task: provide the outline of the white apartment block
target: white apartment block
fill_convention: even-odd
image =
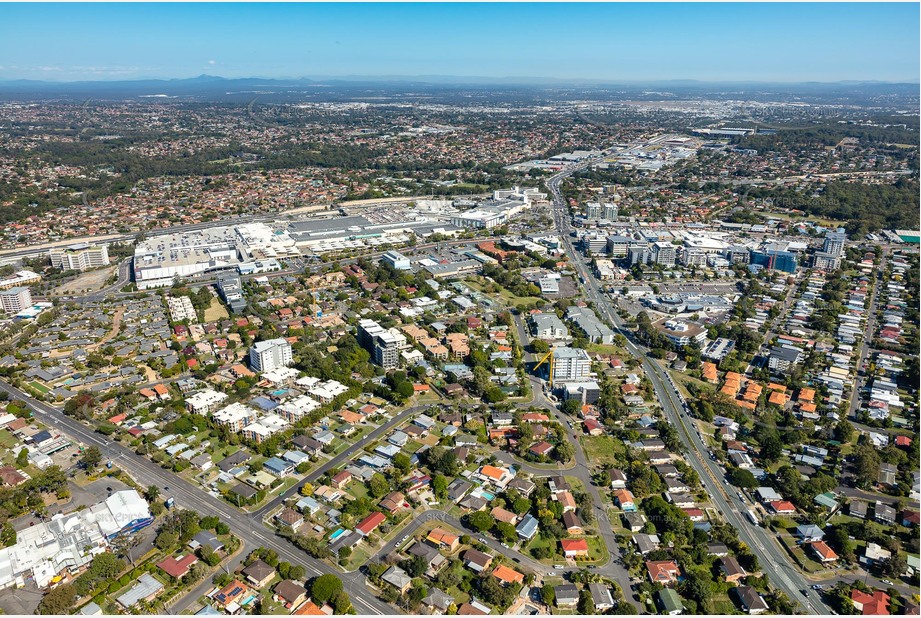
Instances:
[[[287,421],[275,414],[268,414],[258,421],[244,427],[242,431],[244,439],[257,443],[260,443],[277,433],[286,429],[290,425]]]
[[[29,288],[20,286],[6,290],[0,291],[0,309],[7,314],[16,314],[32,305],[32,298]]]
[[[236,402],[216,412],[211,416],[218,425],[227,427],[230,431],[239,432],[245,427],[255,421],[257,417],[257,410],[238,402]]]
[[[254,371],[263,372],[271,371],[280,367],[290,366],[294,362],[291,344],[282,338],[256,342],[250,349],[249,353],[250,365]]]
[[[197,323],[198,317],[190,298],[186,296],[172,297],[168,295],[167,300],[168,308],[173,322],[178,322],[183,320],[187,320],[191,323]]]
[[[81,243],[62,248],[54,248],[49,252],[52,265],[63,270],[75,270],[82,271],[110,264],[106,245],[92,245]]]
[[[329,403],[338,396],[348,391],[348,387],[341,383],[335,380],[328,380],[317,385],[309,389],[307,393],[322,403]]]
[[[225,394],[211,389],[206,389],[195,393],[185,398],[186,407],[191,412],[202,415],[205,415],[217,408],[221,403],[229,397]]]
[[[665,266],[674,266],[676,259],[676,250],[675,246],[668,242],[660,242],[662,241],[653,243],[652,251],[653,257],[652,261],[657,264]]]
[[[591,369],[591,360],[587,352],[582,349],[566,347],[558,347],[553,350],[553,382],[581,381],[589,376]]]
[[[305,395],[304,394],[285,402],[273,410],[273,412],[291,423],[295,423],[322,405],[317,400]]]

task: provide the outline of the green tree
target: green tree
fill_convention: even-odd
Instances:
[[[541,598],[543,602],[547,605],[551,607],[555,604],[555,591],[553,586],[549,583],[542,586],[541,591]]]
[[[22,468],[26,467],[28,465],[29,461],[28,457],[29,453],[28,448],[22,447],[17,455],[16,460],[17,467]]]
[[[579,598],[577,608],[579,614],[584,615],[595,614],[595,606],[590,593],[587,589],[582,589],[579,594]]]
[[[160,494],[160,488],[154,485],[150,485],[152,486],[148,486],[144,492],[144,497],[148,502],[152,502],[156,501]]]
[[[467,516],[468,522],[470,526],[479,532],[485,532],[491,530],[496,524],[495,519],[488,513],[484,511],[477,511]]]
[[[496,527],[496,535],[502,540],[507,543],[513,543],[517,538],[517,533],[514,526],[505,522],[496,522],[495,529]]]
[[[380,498],[390,492],[390,486],[386,478],[381,473],[374,473],[371,478],[368,485],[369,490],[372,496],[376,498]]]
[[[448,483],[447,479],[444,475],[436,474],[432,481],[433,492],[438,499],[446,499]]]
[[[39,614],[46,615],[51,614],[62,615],[69,614],[74,602],[76,598],[76,592],[72,584],[63,584],[49,591],[42,599],[37,610]]]
[[[79,462],[88,470],[91,471],[95,469],[102,459],[102,454],[99,448],[95,446],[90,446],[84,450]]]
[[[5,522],[0,530],[0,543],[2,543],[3,547],[9,547],[15,545],[17,541],[17,534],[14,528],[9,522]]]
[[[412,466],[410,459],[405,453],[399,452],[392,458],[392,462],[395,468],[399,470],[403,474],[407,474],[411,470]]]
[[[318,605],[321,605],[332,599],[343,590],[343,585],[341,580],[333,574],[323,574],[313,580],[310,587],[312,600]]]
[[[179,540],[179,536],[177,532],[163,531],[156,536],[154,544],[159,550],[165,551],[175,546]]]
[[[733,468],[728,474],[729,482],[736,486],[745,489],[754,489],[758,487],[759,483],[753,474],[748,470],[740,468]]]

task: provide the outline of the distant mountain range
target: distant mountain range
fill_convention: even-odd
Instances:
[[[80,98],[122,99],[139,97],[148,98],[235,99],[263,95],[269,98],[286,99],[330,89],[343,93],[364,90],[388,91],[394,93],[407,90],[506,89],[538,90],[543,89],[595,89],[627,95],[648,95],[662,94],[695,96],[731,94],[735,97],[756,93],[761,98],[769,94],[775,94],[794,101],[797,96],[827,98],[840,101],[888,96],[906,100],[917,100],[919,84],[859,81],[786,83],[755,82],[710,82],[695,80],[659,80],[646,82],[630,81],[521,77],[466,77],[435,75],[407,76],[349,76],[287,79],[251,77],[245,78],[227,78],[209,75],[201,75],[193,78],[55,82],[34,80],[0,80],[0,98],[11,99]]]

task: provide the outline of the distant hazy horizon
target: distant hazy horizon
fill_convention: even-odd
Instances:
[[[451,77],[460,80],[596,81],[632,83],[674,81],[781,83],[864,81],[915,83],[919,82],[919,7],[918,3],[610,4],[432,4],[5,4],[0,7],[0,78],[53,81],[179,79],[208,74],[228,78],[311,79],[410,79]]]

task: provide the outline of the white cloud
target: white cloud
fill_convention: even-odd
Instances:
[[[208,60],[208,64],[211,65],[215,65],[218,63],[214,60]]]

